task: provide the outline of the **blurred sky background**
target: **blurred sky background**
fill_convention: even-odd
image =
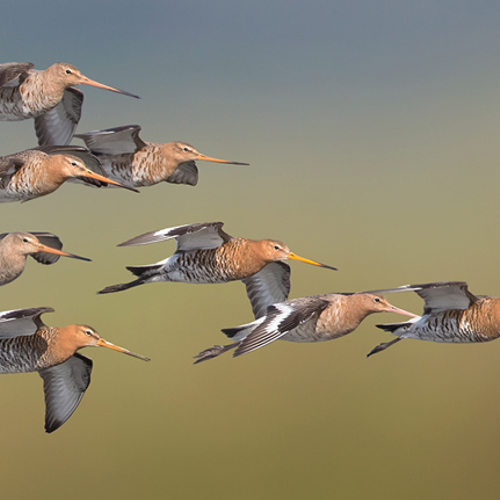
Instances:
[[[500,452],[500,342],[477,345],[446,345],[408,340],[368,360],[365,353],[390,337],[373,325],[405,319],[388,314],[369,317],[356,332],[339,340],[316,344],[278,342],[235,360],[229,354],[194,367],[191,358],[204,348],[227,341],[220,330],[253,320],[243,283],[205,286],[159,283],[103,297],[94,294],[104,286],[130,280],[124,266],[153,263],[173,253],[173,242],[118,249],[115,244],[147,231],[196,222],[224,220],[227,233],[258,239],[266,237],[284,240],[295,253],[339,267],[338,273],[292,262],[292,297],[331,292],[348,292],[443,280],[467,280],[473,293],[500,295],[498,263],[500,75],[500,6],[497,2],[293,1],[17,1],[2,5],[1,62],[30,61],[41,70],[58,61],[72,63],[88,77],[142,96],[141,101],[84,86],[85,99],[79,132],[130,124],[142,125],[142,139],[159,142],[185,140],[207,155],[250,163],[248,168],[199,162],[200,178],[197,188],[164,184],[134,192],[65,185],[51,196],[21,204],[2,204],[1,231],[50,231],[60,236],[67,251],[93,258],[92,264],[63,258],[54,266],[41,266],[30,260],[21,278],[0,290],[2,310],[47,305],[57,310],[43,319],[50,325],[89,323],[108,340],[153,358],[149,364],[104,349],[84,350],[94,361],[93,381],[76,413],[53,435],[43,433],[43,383],[36,374],[0,376],[2,464],[2,497],[13,499],[286,499],[498,499],[500,492],[497,464]],[[33,122],[0,122],[0,156],[36,146]],[[423,303],[414,293],[389,296],[395,305],[421,313]]]

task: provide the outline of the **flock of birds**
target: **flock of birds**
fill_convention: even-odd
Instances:
[[[315,342],[335,339],[352,332],[370,314],[382,312],[396,313],[412,318],[403,323],[383,324],[376,326],[395,335],[395,339],[374,348],[368,355],[379,352],[406,338],[454,343],[484,342],[500,337],[500,298],[473,295],[465,282],[437,282],[368,292],[324,294],[288,300],[290,288],[290,267],[283,260],[293,260],[334,270],[333,267],[299,256],[278,240],[254,240],[231,236],[223,231],[223,222],[184,225],[151,232],[132,238],[118,246],[140,245],[175,239],[177,247],[173,255],[154,264],[126,267],[136,278],[131,282],[105,287],[99,294],[118,292],[152,282],[219,283],[241,280],[245,285],[255,318],[253,322],[222,331],[233,341],[229,344],[213,346],[197,354],[195,363],[207,360],[233,349],[236,356],[250,352],[279,339],[295,342]],[[134,97],[138,96],[98,83],[84,76],[72,65],[57,62],[44,71],[35,70],[32,63],[0,63],[0,120],[21,120],[34,118],[39,147],[0,157],[0,202],[25,201],[50,194],[68,180],[97,187],[119,187],[133,191],[162,182],[196,185],[198,180],[197,160],[242,165],[248,164],[207,157],[186,142],[162,144],[145,142],[139,136],[140,126],[131,125],[74,135],[81,113],[83,94],[74,85],[85,84]],[[70,325],[58,328],[45,325],[40,316],[54,309],[43,307],[0,312],[0,373],[38,372],[43,379],[46,409],[45,430],[50,433],[60,427],[75,411],[90,382],[92,360],[78,353],[79,349],[89,346],[106,347],[143,360],[149,359],[106,341],[91,327],[84,325]],[[0,234],[0,286],[10,283],[22,274],[28,255],[41,264],[54,264],[61,256],[89,261],[83,257],[62,251],[62,243],[56,235],[43,232]],[[419,316],[391,305],[381,294],[414,290],[425,302],[424,313]],[[69,144],[74,137],[84,140],[86,148]]]

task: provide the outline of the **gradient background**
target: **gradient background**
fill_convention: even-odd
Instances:
[[[43,317],[48,324],[88,323],[111,341],[153,358],[149,364],[103,349],[82,351],[94,359],[93,382],[74,416],[53,435],[43,434],[43,386],[36,374],[0,377],[2,498],[241,499],[362,499],[498,499],[500,492],[498,462],[500,451],[500,342],[480,345],[449,345],[406,341],[368,360],[365,353],[390,338],[373,324],[404,319],[393,315],[370,316],[354,334],[333,342],[306,345],[278,342],[237,360],[227,356],[193,367],[192,355],[227,339],[218,331],[253,319],[242,283],[207,286],[161,283],[107,296],[95,296],[95,290],[131,278],[123,266],[153,263],[173,253],[174,243],[117,249],[115,244],[147,231],[181,224],[222,220],[229,235],[283,239],[297,254],[340,267],[337,273],[293,262],[292,297],[337,291],[346,292],[441,280],[467,280],[473,293],[500,295],[498,261],[500,74],[500,7],[497,2],[258,1],[108,1],[66,2],[15,2],[2,6],[1,61],[32,61],[40,70],[57,61],[73,63],[88,77],[143,96],[141,101],[83,86],[86,98],[79,132],[137,122],[146,141],[186,140],[208,155],[251,163],[250,168],[200,163],[200,182],[196,188],[163,184],[134,193],[66,185],[50,196],[23,204],[3,204],[1,231],[50,231],[60,236],[67,250],[94,259],[90,264],[65,258],[49,268],[29,261],[24,275],[1,291],[1,310],[39,306],[53,306],[57,312]],[[37,145],[32,122],[0,122],[0,154],[4,155]],[[397,305],[420,313],[423,302],[413,293],[388,297]]]

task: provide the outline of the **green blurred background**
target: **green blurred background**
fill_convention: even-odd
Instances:
[[[406,341],[367,361],[365,354],[389,337],[373,325],[403,319],[392,315],[370,316],[355,333],[337,341],[310,345],[278,342],[237,360],[227,356],[193,367],[191,357],[206,347],[227,341],[219,331],[253,319],[242,283],[207,286],[160,283],[109,296],[95,296],[97,289],[131,278],[123,266],[153,263],[173,253],[174,243],[117,249],[116,244],[144,232],[181,224],[222,220],[229,235],[282,239],[298,254],[339,267],[338,273],[293,262],[291,297],[392,287],[410,283],[443,280],[467,280],[473,293],[500,295],[498,261],[500,73],[500,7],[497,2],[245,1],[105,1],[69,2],[46,0],[2,5],[1,61],[32,61],[40,70],[57,61],[71,62],[90,78],[143,96],[141,101],[87,87],[80,132],[134,123],[142,125],[142,138],[159,142],[185,140],[207,155],[250,163],[249,168],[199,163],[200,181],[196,188],[164,184],[142,190],[140,195],[120,190],[99,190],[68,184],[48,197],[22,204],[3,204],[1,231],[50,231],[62,237],[66,250],[94,259],[90,264],[65,258],[49,268],[30,261],[20,279],[1,289],[1,310],[49,305],[57,311],[43,318],[50,324],[87,323],[107,339],[153,358],[149,364],[102,349],[83,351],[95,360],[92,385],[72,418],[52,435],[44,435],[42,382],[35,374],[0,377],[2,498],[99,499],[282,499],[444,499],[499,499],[500,342],[480,345],[451,345]],[[32,122],[0,122],[0,155],[4,155],[37,145]],[[395,305],[420,312],[423,304],[415,294],[389,296]]]

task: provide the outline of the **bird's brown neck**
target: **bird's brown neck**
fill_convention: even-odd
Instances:
[[[0,242],[0,286],[9,283],[19,276],[24,269],[27,257],[28,256],[19,252],[10,250]]]
[[[330,296],[325,296],[325,300],[330,300],[331,304],[325,309],[318,320],[317,330],[330,334],[330,338],[337,338],[347,334],[355,330],[364,319],[375,311],[370,310],[363,306],[363,299],[359,294],[347,295],[333,294]]]
[[[271,262],[266,260],[262,255],[260,242],[243,238],[235,238],[224,245],[228,248],[228,253],[232,256],[232,260],[235,274],[235,279],[243,279],[252,275],[258,272]]]
[[[48,157],[45,166],[43,175],[40,174],[40,171],[34,172],[33,186],[37,191],[39,195],[48,194],[56,190],[66,181],[72,177],[72,175],[66,171],[65,166],[61,161],[59,155]]]
[[[50,361],[51,366],[62,363],[71,357],[76,351],[75,344],[71,337],[64,334],[64,330],[67,328],[71,328],[71,326],[59,328],[51,327],[45,327],[37,332],[44,336],[48,343],[47,356],[48,361]]]
[[[139,163],[144,168],[147,164],[147,176],[150,183],[156,183],[166,179],[175,171],[178,166],[178,163],[172,159],[170,149],[165,147],[169,144],[146,143],[146,146],[139,150],[134,155],[134,163]]]
[[[42,112],[48,111],[60,102],[63,96],[65,88],[65,84],[55,75],[53,75],[53,71],[50,66],[48,69],[41,71],[35,71],[31,72],[28,78],[20,85],[19,89],[23,99],[24,104],[29,108],[33,107]]]

